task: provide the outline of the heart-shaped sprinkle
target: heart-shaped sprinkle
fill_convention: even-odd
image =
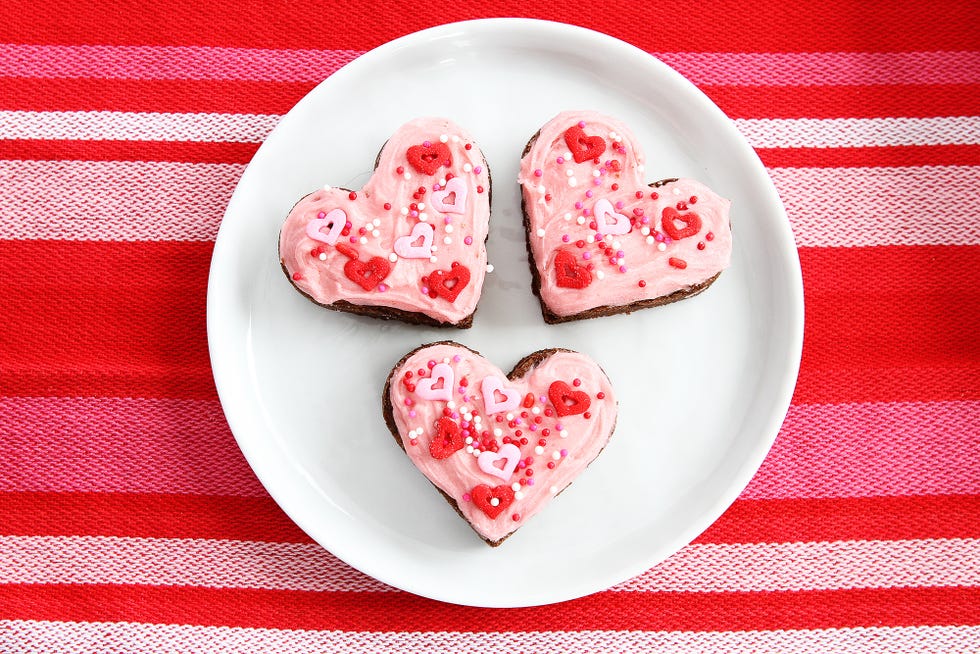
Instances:
[[[468,193],[468,188],[464,181],[460,178],[454,177],[448,181],[442,190],[433,191],[431,198],[431,203],[434,210],[439,212],[446,213],[461,214],[465,212]],[[452,202],[446,202],[451,198]]]
[[[574,288],[579,289],[588,286],[592,281],[592,275],[586,266],[580,265],[576,260],[574,255],[565,250],[559,250],[555,255],[554,266],[557,285],[564,288]]]
[[[341,209],[334,209],[326,213],[320,212],[317,217],[311,220],[307,224],[306,233],[312,239],[331,245],[336,243],[347,223],[347,214]],[[322,231],[326,228],[327,232]]]
[[[490,181],[484,155],[461,128],[442,118],[418,118],[400,127],[385,143],[378,156],[374,173],[362,189],[321,188],[301,199],[290,211],[280,231],[279,249],[282,268],[292,285],[311,300],[331,309],[425,325],[470,327],[488,269],[485,243],[488,233]],[[449,270],[454,261],[464,266],[465,270]],[[388,271],[382,276],[384,266],[372,257],[387,261]],[[347,264],[346,259],[360,259],[361,263]]]
[[[394,243],[394,250],[397,255],[404,258],[421,258],[428,259],[431,255],[431,250],[433,242],[434,230],[431,224],[419,222],[414,225],[411,232],[408,236],[402,236],[396,239]]]
[[[442,342],[423,346],[409,353],[391,370],[383,397],[384,420],[416,467],[445,495],[480,536],[495,546],[541,510],[591,463],[606,445],[616,422],[617,406],[611,385],[599,366],[582,354],[563,350],[542,350],[523,358],[508,375],[477,353],[455,342]]]
[[[416,385],[416,391],[421,398],[430,401],[438,401],[436,400],[448,401],[452,399],[453,387],[455,380],[455,373],[452,367],[445,363],[438,363],[432,368],[430,377],[420,379]]]
[[[591,399],[585,392],[573,389],[563,381],[559,380],[552,383],[549,387],[548,392],[548,396],[558,415],[563,417],[565,416],[583,414],[588,410],[591,404]]]
[[[680,214],[675,208],[668,206],[663,209],[661,217],[662,229],[670,238],[676,241],[696,235],[700,232],[703,223],[697,213],[691,212],[684,214]],[[677,225],[678,222],[684,223],[684,227],[680,228]]]
[[[449,168],[452,164],[452,155],[447,145],[439,140],[433,143],[426,142],[421,145],[414,145],[408,148],[406,155],[408,161],[417,172],[426,175],[433,175],[443,166]]]
[[[689,179],[669,179],[649,185],[645,182],[645,163],[630,130],[618,120],[590,111],[567,111],[545,124],[529,143],[518,174],[523,194],[527,243],[533,270],[532,287],[539,298],[545,320],[551,323],[622,313],[675,301],[697,294],[707,288],[731,262],[732,235],[729,223],[729,202],[698,181]],[[671,259],[687,264],[682,268],[670,263]]]
[[[574,125],[564,131],[564,140],[576,163],[580,163],[600,157],[605,151],[607,146],[605,141],[602,137],[596,136],[588,136],[580,125]]]
[[[611,202],[607,198],[603,198],[596,202],[593,212],[595,217],[597,234],[604,234],[620,235],[628,233],[632,227],[628,217],[615,211]]]
[[[521,450],[516,446],[510,443],[506,443],[497,452],[489,451],[482,452],[479,456],[477,461],[479,467],[482,471],[502,479],[506,481],[510,479],[517,467],[521,459]],[[502,462],[502,466],[498,467],[498,462]]]
[[[391,267],[386,259],[375,256],[363,262],[357,259],[349,259],[344,266],[343,270],[346,277],[367,291],[375,289],[390,273]]]
[[[474,505],[491,519],[495,519],[513,503],[515,498],[515,491],[510,487],[505,485],[501,485],[493,487],[485,484],[480,484],[471,489],[470,496]]]
[[[457,423],[450,418],[444,417],[438,420],[436,424],[436,432],[429,444],[429,451],[432,457],[436,459],[444,459],[465,447],[465,443],[462,431]]]
[[[469,282],[471,277],[469,269],[455,261],[449,271],[441,270],[432,271],[423,282],[428,284],[431,298],[440,297],[453,303]]]
[[[517,389],[505,387],[502,379],[496,376],[486,376],[481,385],[481,392],[483,397],[484,409],[487,416],[506,411],[511,411],[515,409],[519,406],[521,398],[520,393]],[[496,397],[498,393],[503,397],[499,401]]]

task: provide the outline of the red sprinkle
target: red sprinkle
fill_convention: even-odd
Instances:
[[[639,280],[638,282],[638,286],[642,288],[647,286],[645,280]]]
[[[650,198],[655,200],[659,198],[659,197],[658,193],[654,191],[655,192],[651,192],[650,197]]]
[[[356,200],[357,196],[356,192],[351,191],[348,196],[351,201],[352,201]]]
[[[696,197],[698,196],[691,196],[689,199],[689,203],[692,204],[698,203],[697,202],[698,198]]]
[[[669,264],[674,267],[680,269],[684,269],[688,266],[685,260],[679,258],[671,257],[668,261]]]
[[[404,167],[402,166],[398,166],[396,169],[396,173],[400,175],[402,175],[405,171]]]
[[[698,242],[697,247],[698,250],[704,250],[706,246],[704,242],[702,241],[703,242]]]
[[[469,150],[473,149],[472,148],[472,144],[468,143],[467,142],[464,146],[464,149]]]
[[[714,235],[713,232],[709,232],[705,235],[705,239],[708,241],[712,241],[714,239]]]
[[[303,278],[301,273],[299,272],[295,272],[292,276],[292,280],[298,281],[302,279]]]
[[[579,378],[575,378],[572,382],[573,386],[577,386],[576,387],[580,386],[582,382],[581,381]]]
[[[528,408],[532,407],[534,403],[534,395],[529,392],[524,398],[523,403],[523,407]],[[522,413],[522,415],[526,415],[526,413]]]
[[[613,183],[611,186],[611,190],[616,191],[619,189],[619,185],[617,183]]]
[[[521,517],[519,513],[515,513],[511,515],[513,521],[519,521]]]
[[[393,206],[389,203],[386,203],[383,205],[385,210],[390,210],[392,207]]]
[[[482,194],[484,192],[484,188],[482,185],[478,185],[477,188],[477,192]]]
[[[590,419],[592,414],[591,413],[591,412],[586,411],[583,415],[584,418],[586,419]]]
[[[604,392],[601,391],[597,393],[596,397],[601,400],[605,398],[605,396]]]

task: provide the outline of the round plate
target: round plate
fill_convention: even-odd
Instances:
[[[208,335],[215,381],[230,427],[255,473],[284,511],[309,535],[342,560],[385,583],[424,596],[461,604],[502,607],[544,604],[587,595],[639,574],[684,546],[718,517],[744,488],[764,458],[787,411],[800,361],[803,320],[802,284],[797,253],[784,209],[760,161],[726,116],[695,87],[657,59],[617,39],[577,27],[523,19],[493,19],[446,25],[399,38],[360,57],[315,88],[284,117],[249,164],[228,206],[214,249],[208,292]],[[703,295],[672,305],[619,316],[548,327],[530,290],[517,177],[522,148],[539,127],[562,109],[592,109],[618,117],[633,128],[647,157],[648,181],[680,176],[696,177],[733,201],[734,249],[732,266]],[[495,269],[488,277],[472,330],[439,330],[357,317],[318,308],[290,287],[278,264],[277,239],[281,222],[298,198],[325,184],[358,189],[368,178],[381,145],[405,121],[423,115],[446,115],[474,134],[492,168],[493,204],[488,252]],[[498,548],[487,547],[405,457],[382,420],[380,395],[387,373],[403,354],[423,343],[451,338],[480,351],[505,371],[531,350],[561,346],[590,354],[610,376],[620,400],[619,425],[604,452],[557,500]]]

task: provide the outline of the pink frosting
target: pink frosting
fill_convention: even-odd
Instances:
[[[535,265],[541,279],[541,300],[558,316],[568,316],[600,306],[621,306],[645,299],[661,297],[705,281],[729,266],[732,242],[729,215],[730,203],[696,180],[682,179],[651,189],[644,180],[643,159],[632,132],[616,119],[589,111],[565,111],[544,125],[530,151],[522,160],[519,178],[530,223],[529,238]],[[578,127],[586,139],[601,138],[604,145],[597,164],[594,157],[577,164],[565,137],[566,129]],[[586,268],[590,282],[583,287],[560,286],[555,260],[560,250],[569,253],[577,265]],[[684,234],[693,221],[689,214],[696,213],[701,225],[697,232],[675,240],[662,227],[665,208],[676,212],[683,218],[674,221],[675,233]],[[596,143],[585,139],[580,145],[584,153]],[[595,224],[597,213],[602,217],[602,225]],[[625,219],[633,224],[627,232]],[[609,246],[601,250],[599,243]]]
[[[298,288],[323,305],[343,300],[360,305],[379,305],[424,314],[443,323],[456,323],[474,312],[480,297],[487,266],[485,243],[488,231],[490,178],[483,155],[470,136],[451,121],[441,118],[418,118],[399,128],[383,147],[373,176],[353,197],[349,190],[325,187],[302,198],[289,213],[280,232],[280,258],[288,274]],[[454,262],[467,267],[471,278],[453,301],[442,295],[431,296],[423,278],[438,270],[450,271]],[[368,291],[345,275],[345,266],[354,252],[361,263],[380,256],[389,268],[387,276]],[[429,143],[426,154],[448,148],[452,164],[439,166],[432,174],[415,169],[408,155],[409,148]],[[339,208],[351,224],[349,233],[338,237],[335,245],[329,242],[333,232],[326,217]],[[414,228],[421,222],[427,222],[433,229],[431,259],[423,253],[429,230]],[[415,239],[402,241],[399,248],[408,258],[396,254],[395,240],[414,234]],[[421,186],[426,194],[413,198]]]
[[[496,542],[523,525],[592,462],[606,444],[616,423],[617,406],[610,382],[595,362],[578,352],[557,352],[540,362],[522,378],[509,381],[500,369],[465,347],[453,344],[436,344],[419,349],[392,373],[390,399],[398,432],[410,459],[429,480],[457,501],[461,512],[482,537]],[[442,459],[433,456],[429,448],[437,422],[446,412],[474,442]],[[497,377],[521,394],[521,404],[512,411],[491,416],[485,414],[481,382],[488,377]],[[428,376],[432,365],[446,364],[453,369],[453,400],[429,401],[418,395],[419,369]],[[554,382],[565,382],[570,390],[588,395],[588,418],[581,414],[558,416],[548,390]],[[496,517],[490,517],[473,501],[473,489],[478,486],[518,488],[512,503]],[[504,447],[506,437],[520,452],[520,461],[509,476],[505,474],[513,455]],[[491,439],[497,448],[494,456],[492,447],[483,447]],[[525,406],[529,392],[534,400],[530,407]],[[486,470],[492,464],[496,471]]]

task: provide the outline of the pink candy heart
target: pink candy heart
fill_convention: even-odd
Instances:
[[[394,250],[397,255],[403,258],[421,258],[428,259],[431,255],[431,250],[433,242],[434,228],[428,223],[418,223],[413,226],[410,235],[397,238],[394,243]],[[421,239],[421,244],[415,245]]]

